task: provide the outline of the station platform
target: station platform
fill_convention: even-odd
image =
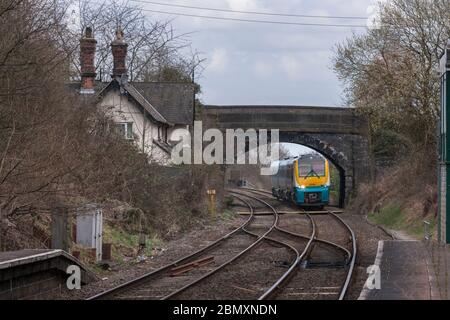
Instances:
[[[43,249],[23,249],[25,250],[12,251],[0,252],[0,270],[7,268],[11,266],[38,260],[47,258],[50,256],[59,255],[61,250]]]
[[[391,241],[379,241],[377,256],[374,265],[379,267],[380,273],[380,285],[379,289],[375,288],[369,289],[366,283],[358,300],[439,300],[440,296],[434,273],[432,261],[425,244],[420,241],[409,241],[391,240]]]
[[[81,283],[84,284],[98,280],[97,276],[89,270],[78,260],[63,250],[47,249],[28,249],[24,250],[5,252],[0,252],[0,300],[33,299],[54,299],[59,297],[63,291],[67,290],[66,282],[68,275],[66,272],[68,266],[73,265],[79,266],[81,274]]]

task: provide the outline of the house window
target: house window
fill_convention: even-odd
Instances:
[[[121,136],[128,140],[132,140],[134,139],[132,122],[127,122],[125,123],[116,123],[115,126],[116,132]]]

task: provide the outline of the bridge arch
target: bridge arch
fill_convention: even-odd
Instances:
[[[309,148],[321,154],[335,166],[339,173],[339,207],[344,207],[345,205],[347,193],[351,192],[352,188],[346,189],[346,181],[352,180],[351,171],[351,167],[349,164],[348,157],[341,151],[336,150],[334,147],[325,141],[311,135],[307,134],[280,133],[280,143],[289,143],[298,144]]]
[[[216,128],[223,131],[227,129],[256,129],[279,130],[279,143],[295,143],[308,147],[322,154],[333,163],[340,173],[340,205],[344,206],[352,192],[356,189],[359,184],[370,179],[369,152],[369,145],[367,136],[368,128],[366,121],[356,114],[354,108],[291,106],[205,106],[202,113],[203,129]]]

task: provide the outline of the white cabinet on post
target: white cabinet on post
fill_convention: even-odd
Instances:
[[[98,261],[102,260],[102,233],[103,229],[102,222],[102,210],[97,208],[93,207],[84,212],[77,214],[77,224],[76,233],[77,243],[83,245],[87,247],[96,249],[96,260]]]

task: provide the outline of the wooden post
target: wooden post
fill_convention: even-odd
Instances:
[[[87,253],[87,258],[90,263],[96,263],[97,261],[97,251],[95,247],[93,248],[86,248],[85,250]]]
[[[145,251],[147,239],[146,235],[142,230],[139,235],[139,239],[138,240],[139,244],[138,251],[138,256],[143,255]]]
[[[102,243],[102,260],[111,261],[112,259],[112,244],[110,243]]]
[[[214,189],[209,189],[208,188],[207,193],[209,196],[209,212],[211,216],[215,217],[216,215],[216,190]]]

